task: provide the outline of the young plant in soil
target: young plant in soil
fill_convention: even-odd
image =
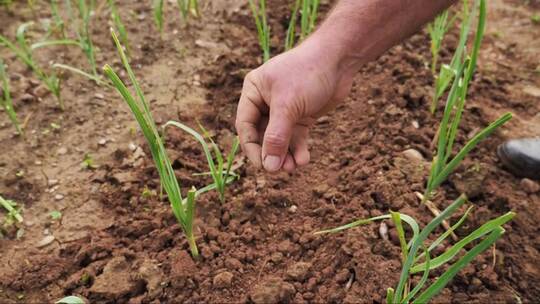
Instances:
[[[126,52],[129,56],[130,53],[129,42],[127,31],[122,21],[114,0],[108,0],[108,4],[111,11],[111,19],[113,23],[115,28],[118,32],[120,41],[125,48]]]
[[[200,15],[198,0],[177,0],[178,5],[180,9],[181,14],[185,21],[186,20],[187,20],[190,14],[194,17],[198,18]]]
[[[189,190],[185,199],[181,193],[181,189],[172,167],[171,162],[167,155],[163,142],[150,111],[149,106],[138,83],[129,63],[126,55],[116,34],[111,30],[112,36],[117,48],[122,62],[135,89],[136,94],[135,96],[129,91],[124,83],[108,64],[103,69],[105,74],[113,84],[131,110],[137,121],[147,141],[160,178],[161,186],[165,189],[174,214],[178,222],[182,228],[187,238],[192,255],[195,259],[199,255],[194,236],[193,226],[195,215],[195,204],[197,196],[215,188],[214,184],[198,190],[194,188]]]
[[[8,226],[14,223],[15,221],[21,223],[23,222],[23,219],[18,209],[17,210],[17,205],[14,201],[5,199],[1,196],[0,197],[0,206],[2,206],[8,213],[5,218],[4,223],[4,225],[8,225]]]
[[[388,288],[386,302],[390,304],[399,303],[427,303],[436,295],[452,280],[454,276],[477,256],[494,244],[506,232],[502,226],[514,217],[516,213],[510,212],[487,222],[451,246],[443,253],[435,257],[431,256],[431,251],[447,239],[451,232],[459,227],[464,221],[471,209],[470,207],[457,223],[452,226],[452,230],[445,232],[428,245],[427,240],[432,236],[432,232],[445,220],[467,201],[466,197],[462,195],[450,205],[421,230],[416,220],[408,215],[391,211],[390,214],[359,220],[352,223],[335,228],[316,232],[316,234],[334,233],[373,222],[379,220],[390,219],[394,222],[397,232],[402,254],[402,268],[400,278],[396,288]],[[443,266],[447,267],[445,272],[428,285],[430,271]],[[407,241],[402,221],[408,224],[412,231],[412,237]],[[413,284],[410,276],[422,272],[421,278],[411,291]],[[480,241],[470,250],[462,249],[476,240]],[[454,263],[450,263],[459,253],[464,253]]]
[[[433,159],[430,173],[424,196],[423,201],[429,200],[434,190],[452,173],[471,150],[482,140],[491,134],[499,127],[512,118],[512,113],[506,113],[477,134],[452,158],[453,147],[463,112],[469,85],[472,79],[476,66],[477,59],[485,28],[486,10],[486,0],[475,1],[473,12],[476,12],[478,5],[480,9],[475,40],[472,52],[463,62],[459,61],[455,65],[457,69],[452,71],[454,80],[448,95],[443,116],[438,130],[436,155]],[[456,53],[463,51],[458,49]]]
[[[10,92],[9,81],[9,77],[6,73],[5,67],[3,62],[0,58],[0,78],[1,84],[2,94],[0,94],[0,103],[6,112],[9,118],[13,124],[18,134],[23,134],[21,127],[17,118],[17,115],[14,109],[12,100]]]
[[[448,88],[454,78],[459,76],[456,75],[465,55],[466,47],[472,23],[477,14],[479,5],[478,0],[474,1],[472,5],[472,12],[469,7],[469,1],[465,0],[463,3],[461,14],[461,25],[459,41],[451,61],[449,65],[445,64],[441,65],[439,73],[435,78],[435,86],[432,104],[431,107],[431,112],[434,113],[436,109],[438,101]],[[476,31],[475,40],[475,47],[477,42],[481,42],[483,35],[483,28],[481,32]],[[485,23],[485,17],[484,20],[478,20],[478,26]]]
[[[53,33],[51,32],[56,32],[60,33],[61,37],[66,40],[66,35],[65,24],[63,18],[60,16],[58,8],[58,0],[52,0],[50,1],[51,9],[52,19],[54,22],[54,28],[51,26],[49,30],[49,34]]]
[[[47,74],[37,63],[33,57],[33,50],[47,45],[70,44],[76,44],[76,42],[69,40],[45,41],[29,45],[26,39],[25,34],[26,29],[34,23],[28,22],[19,26],[16,33],[16,42],[12,42],[7,38],[1,35],[0,36],[0,45],[3,45],[10,49],[19,59],[31,69],[38,79],[40,79],[46,86],[51,93],[57,98],[60,107],[63,111],[64,107],[60,94],[60,82],[57,76],[53,73]]]
[[[395,289],[389,288],[387,294],[387,303],[425,303],[442,290],[455,275],[478,255],[486,250],[500,238],[504,232],[502,225],[512,219],[515,214],[511,212],[487,222],[467,236],[459,240],[442,254],[434,258],[430,256],[430,251],[440,244],[460,226],[470,211],[470,207],[458,222],[448,229],[427,248],[424,243],[438,225],[444,225],[447,219],[461,206],[466,202],[466,195],[462,195],[443,211],[437,213],[435,218],[423,229],[419,231],[418,225],[414,219],[404,214],[393,212],[387,215],[361,220],[339,227],[318,232],[316,234],[335,232],[383,219],[390,219],[394,221],[399,238],[403,257],[400,279]],[[479,141],[490,135],[493,131],[511,118],[511,114],[507,113],[475,136],[450,160],[453,145],[463,110],[468,87],[476,66],[476,61],[485,26],[486,10],[486,0],[480,0],[475,3],[480,9],[477,32],[472,55],[459,63],[447,101],[445,110],[439,130],[437,154],[434,158],[423,201],[427,201],[434,189],[440,185]],[[482,239],[479,243],[448,267],[446,271],[430,285],[426,285],[430,270],[448,264],[464,247],[477,239]],[[406,242],[405,235],[401,222],[402,220],[409,224],[413,232],[412,239]],[[423,275],[417,285],[411,290],[412,283],[410,279],[412,274],[423,271]]]
[[[209,166],[210,171],[208,172],[197,174],[198,175],[211,175],[216,189],[219,194],[220,201],[223,203],[225,200],[225,191],[226,185],[233,182],[238,177],[231,169],[233,162],[239,146],[239,141],[236,136],[232,147],[226,158],[226,162],[219,148],[205,129],[200,125],[203,135],[199,134],[198,132],[182,123],[174,121],[168,121],[164,126],[165,128],[169,126],[174,126],[186,132],[195,138],[201,145]],[[208,138],[212,147],[212,151],[210,148],[204,137]],[[215,162],[214,157],[217,162],[217,166]],[[211,154],[213,149],[214,155]]]
[[[90,31],[90,26],[91,8],[87,5],[86,0],[77,0],[77,6],[79,11],[80,23],[79,27],[77,29],[77,35],[80,46],[89,61],[92,73],[96,77],[98,77],[95,55],[94,46],[91,38]]]
[[[249,4],[253,15],[257,30],[259,44],[263,52],[263,62],[267,62],[270,58],[270,28],[268,27],[266,9],[266,0],[259,0],[257,4],[254,1],[256,0],[249,0]]]
[[[161,35],[162,33],[163,35],[163,11],[164,1],[162,0],[154,0],[152,5],[153,7],[153,14],[155,23]]]
[[[429,24],[427,28],[430,36],[431,42],[430,49],[432,57],[431,68],[433,74],[435,75],[437,67],[438,59],[443,40],[445,35],[452,26],[457,15],[454,15],[449,21],[449,10],[446,10],[437,16],[433,22]]]
[[[298,13],[300,10],[300,40],[304,39],[314,30],[318,14],[320,0],[296,0],[293,9],[291,13],[291,17],[287,31],[286,35],[285,50],[289,50],[293,47],[295,43],[296,29]]]

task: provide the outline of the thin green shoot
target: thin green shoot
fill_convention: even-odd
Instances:
[[[15,201],[4,199],[1,195],[0,197],[0,206],[2,206],[8,213],[6,217],[7,222],[11,223],[14,220],[20,223],[24,222],[23,221],[23,218],[17,208],[17,203],[13,202]]]
[[[155,23],[161,35],[163,34],[163,25],[164,21],[163,16],[163,12],[164,0],[154,0],[153,3],[153,14]]]
[[[457,167],[461,162],[479,142],[491,134],[499,127],[508,121],[512,118],[512,114],[508,113],[504,114],[484,129],[479,132],[452,158],[453,149],[462,115],[467,95],[468,88],[474,72],[479,51],[485,27],[486,11],[486,0],[476,0],[473,11],[477,11],[477,5],[479,8],[479,13],[477,29],[472,54],[457,65],[457,70],[454,71],[455,75],[452,86],[449,91],[443,116],[437,134],[438,139],[436,156],[433,159],[428,181],[423,199],[424,202],[430,199],[433,192]]]
[[[514,217],[515,213],[511,212],[485,223],[479,228],[460,240],[440,255],[436,257],[431,257],[429,248],[424,244],[435,229],[446,219],[458,210],[466,202],[466,198],[463,194],[429,223],[418,233],[414,233],[408,243],[405,238],[405,234],[401,225],[397,224],[401,219],[408,223],[415,220],[404,214],[392,212],[391,214],[375,217],[379,219],[392,218],[396,225],[404,258],[399,282],[395,289],[387,288],[387,303],[426,303],[444,288],[457,273],[478,255],[488,249],[504,232],[502,226]],[[464,252],[464,247],[476,240],[481,240],[479,244],[450,266],[433,284],[426,286],[430,270],[450,263],[460,252]],[[411,275],[423,270],[423,276],[413,289],[409,291],[411,284]],[[340,227],[315,233],[317,234],[333,232],[333,233],[356,226],[348,224]],[[375,218],[356,221],[364,224],[372,222]],[[419,255],[420,247],[423,252]],[[424,262],[417,262],[423,258]]]
[[[77,5],[79,13],[80,21],[79,27],[77,29],[77,35],[79,43],[90,64],[91,70],[93,75],[98,76],[96,61],[95,56],[95,51],[90,32],[90,21],[91,13],[92,1],[90,2],[90,6],[87,5],[86,0],[77,0]]]
[[[257,4],[254,1],[256,0],[249,0],[249,4],[253,15],[257,31],[259,44],[263,52],[263,62],[269,61],[270,57],[270,29],[267,22],[266,4],[266,0],[259,0]]]
[[[95,82],[96,84],[107,87],[112,88],[112,86],[108,83],[104,81],[103,81],[101,77],[90,74],[77,68],[71,66],[58,63],[56,63],[51,66],[55,68],[66,70],[74,73],[87,78]]]
[[[113,22],[115,28],[118,32],[120,41],[125,48],[128,55],[130,54],[129,40],[126,28],[123,23],[118,10],[115,3],[115,0],[108,0],[108,4],[111,11],[111,18]]]
[[[285,50],[289,50],[293,47],[295,43],[296,29],[297,24],[298,14],[300,14],[300,41],[304,40],[315,28],[316,23],[318,15],[320,0],[296,0],[291,13],[291,18],[288,27],[286,35]]]
[[[5,6],[6,6],[9,11],[10,8],[13,3],[13,1],[11,0],[0,0],[0,5]]]
[[[297,20],[298,12],[300,8],[300,4],[302,3],[302,0],[296,0],[292,10],[290,20],[286,34],[285,45],[285,51],[292,49],[295,43],[296,29]]]
[[[16,35],[16,42],[12,42],[7,38],[1,35],[0,36],[0,45],[3,45],[10,49],[29,69],[33,71],[37,78],[43,82],[51,93],[56,97],[60,107],[63,111],[64,107],[60,94],[60,82],[58,77],[53,73],[47,74],[36,62],[33,57],[32,51],[33,49],[27,42],[25,34],[27,28],[33,24],[33,22],[29,22],[20,25],[17,30]]]
[[[51,26],[51,31],[55,31],[60,33],[61,36],[64,40],[66,37],[66,33],[65,24],[63,18],[60,16],[58,8],[58,0],[51,0],[50,2],[51,8],[52,18],[54,22],[55,26],[53,30]]]
[[[231,170],[233,162],[239,146],[239,141],[237,137],[235,137],[231,150],[225,158],[217,145],[209,135],[207,131],[200,124],[200,127],[204,136],[198,133],[198,132],[184,124],[174,121],[168,121],[163,127],[173,126],[179,128],[194,137],[201,145],[209,166],[210,171],[199,175],[211,175],[212,177],[221,202],[225,203],[225,189],[227,185],[235,180],[238,176]],[[210,148],[204,137],[210,139],[210,144],[212,148]]]
[[[430,36],[431,42],[430,48],[432,57],[431,68],[433,74],[435,75],[438,61],[438,59],[443,40],[445,35],[452,26],[457,15],[454,15],[449,21],[449,10],[446,10],[437,16],[433,22],[429,24],[427,28]]]
[[[301,27],[300,40],[303,40],[314,30],[318,14],[319,0],[301,0],[303,1],[301,9]]]
[[[190,14],[197,19],[200,15],[199,5],[197,0],[177,0],[177,3],[180,9],[181,14],[184,20],[188,19]]]
[[[18,120],[17,115],[13,106],[10,90],[9,81],[9,76],[7,75],[3,61],[0,58],[0,77],[2,93],[0,96],[0,103],[6,112],[8,116],[15,128],[18,134],[24,135]]]
[[[195,204],[197,195],[201,193],[192,188],[187,194],[185,200],[182,195],[179,182],[176,178],[171,162],[167,155],[165,147],[149,108],[149,105],[145,98],[141,88],[132,70],[122,46],[115,32],[111,30],[112,36],[125,69],[136,92],[135,96],[130,92],[124,83],[108,64],[104,66],[104,72],[113,84],[131,110],[137,121],[147,141],[160,178],[161,185],[166,191],[173,212],[187,239],[191,253],[194,258],[198,257],[199,253],[196,245],[193,226],[195,214]]]
[[[458,77],[457,72],[462,64],[466,49],[466,46],[470,32],[473,20],[477,14],[479,4],[477,0],[474,1],[472,11],[470,11],[468,0],[464,0],[461,13],[461,25],[459,41],[455,52],[449,65],[443,64],[440,69],[439,74],[435,79],[435,87],[433,99],[431,107],[431,112],[434,113],[439,99],[448,88],[454,78]],[[477,30],[476,38],[480,40],[483,36],[483,28],[480,34]],[[485,21],[485,17],[484,20],[478,20],[478,28],[480,28],[480,24]]]

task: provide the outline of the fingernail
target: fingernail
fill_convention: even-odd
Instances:
[[[263,164],[265,169],[268,171],[275,171],[279,170],[281,165],[281,161],[280,157],[272,155],[267,155],[264,160]]]

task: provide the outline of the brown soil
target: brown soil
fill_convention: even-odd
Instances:
[[[79,294],[93,302],[143,303],[172,302],[315,302],[382,303],[386,288],[396,284],[400,269],[399,245],[390,223],[389,240],[381,239],[378,223],[329,236],[313,236],[313,231],[396,210],[413,216],[425,225],[432,216],[413,194],[422,190],[425,181],[424,162],[412,163],[401,152],[412,147],[430,159],[430,144],[441,112],[434,118],[428,113],[433,78],[425,64],[429,61],[428,36],[422,31],[366,67],[358,75],[350,97],[336,111],[320,119],[312,133],[312,164],[294,174],[267,175],[246,164],[240,168],[241,179],[230,187],[223,205],[213,193],[202,196],[198,202],[197,239],[202,257],[194,262],[189,255],[187,245],[166,201],[157,195],[143,196],[145,189],[159,192],[159,181],[143,138],[127,108],[114,91],[101,88],[75,75],[65,75],[63,93],[67,109],[60,113],[52,96],[23,98],[24,93],[34,93],[39,83],[5,48],[0,53],[9,64],[14,98],[20,118],[28,118],[26,139],[16,137],[5,115],[0,115],[0,194],[23,205],[24,224],[6,229],[0,243],[0,303],[51,302],[66,295]],[[490,6],[488,30],[458,139],[459,143],[506,111],[514,112],[515,119],[477,147],[436,196],[435,203],[442,209],[462,191],[472,194],[473,213],[457,234],[463,236],[488,220],[513,209],[518,217],[505,226],[507,233],[497,246],[468,265],[437,298],[435,302],[534,303],[540,298],[539,236],[538,219],[540,193],[505,171],[493,151],[506,138],[540,134],[539,100],[540,27],[529,20],[539,5],[515,0],[492,0]],[[173,118],[193,125],[197,119],[214,132],[219,143],[226,148],[231,143],[236,105],[245,73],[260,64],[260,54],[249,9],[239,1],[221,0],[204,5],[202,19],[183,24],[175,7],[166,1],[167,24],[162,40],[156,32],[148,4],[120,1],[132,45],[132,63],[144,89],[158,124]],[[190,174],[207,170],[204,157],[196,143],[183,133],[168,133],[167,148],[183,187],[202,187],[207,181]],[[108,11],[104,8],[93,17],[93,36],[98,49],[98,63],[120,66],[108,33]],[[38,3],[33,14],[23,2],[15,4],[12,12],[0,10],[1,33],[11,37],[21,22],[50,17],[44,3]],[[281,50],[288,10],[287,1],[269,1],[275,55]],[[60,47],[39,52],[39,62],[55,61],[80,66],[87,63],[80,52],[72,48]],[[448,36],[442,60],[448,60],[456,38],[455,33]],[[86,153],[91,154],[97,169],[83,169],[80,165]],[[60,210],[63,215],[60,221],[51,220],[50,211]],[[55,241],[43,247],[38,243],[51,234]],[[43,34],[36,25],[32,36],[37,37]],[[330,4],[323,0],[322,11],[328,11]],[[59,130],[51,127],[51,122],[61,126]]]

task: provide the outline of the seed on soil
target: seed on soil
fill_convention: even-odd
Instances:
[[[303,262],[299,262],[292,265],[287,269],[286,276],[290,279],[297,281],[304,281],[307,277],[312,266],[312,264],[310,263]]]
[[[527,178],[523,178],[520,182],[520,186],[525,192],[529,194],[533,194],[539,192],[540,190],[540,184],[537,182]]]
[[[52,243],[55,239],[56,238],[52,235],[47,235],[39,241],[36,245],[37,248],[41,248],[46,246]]]
[[[230,287],[234,276],[232,273],[226,271],[218,274],[213,278],[213,283],[214,287],[219,288],[225,288]]]
[[[387,225],[383,220],[380,224],[379,229],[379,233],[380,237],[384,240],[388,240],[388,227]]]

